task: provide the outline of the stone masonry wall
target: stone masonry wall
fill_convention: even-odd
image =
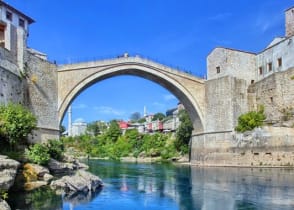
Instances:
[[[19,103],[23,103],[24,96],[23,91],[25,87],[24,86],[24,82],[19,75],[19,70],[16,64],[16,60],[12,53],[4,48],[0,48],[0,100],[0,104],[7,104],[8,102]]]
[[[293,7],[291,8],[290,8],[286,11],[285,16],[285,22],[286,36],[289,37],[294,35],[294,7]]]
[[[23,82],[18,75],[16,75],[7,70],[0,67],[0,104],[6,104],[9,102],[18,103],[22,104],[23,102],[23,92],[24,84]]]
[[[238,134],[234,132],[220,133],[214,133],[192,136],[191,164],[211,166],[247,166],[245,167],[258,166],[268,167],[277,166],[294,166],[294,129],[282,127],[266,127],[256,129],[252,132],[247,132],[243,134]]]
[[[38,125],[39,130],[36,131],[31,138],[31,141],[41,140],[42,141],[46,141],[46,140],[59,137],[59,125],[58,121],[57,100],[57,76],[56,65],[48,62],[48,61],[39,58],[28,52],[26,52],[25,57],[25,73],[27,78],[27,82],[28,90],[26,96],[26,102],[31,111],[35,114],[38,120]]]
[[[290,116],[288,115],[293,115],[294,109],[294,67],[288,70],[283,72],[277,72],[258,82],[249,86],[248,92],[252,95],[249,100],[249,106],[252,110],[258,106],[256,105],[264,105],[267,118],[266,120],[271,123],[281,122],[287,120]]]
[[[205,96],[206,104],[206,128],[205,132],[209,132],[232,131],[237,123],[237,119],[239,115],[247,111],[247,84],[245,80],[241,80],[234,77],[227,76],[217,79],[205,81],[205,90],[206,98]]]
[[[224,48],[216,48],[207,56],[207,79],[209,80],[218,78],[226,76],[230,76],[246,80],[249,85],[253,79],[254,81],[256,76],[255,70],[256,66],[256,55],[252,53],[249,53],[241,51]],[[217,72],[217,68],[219,68],[219,72]]]

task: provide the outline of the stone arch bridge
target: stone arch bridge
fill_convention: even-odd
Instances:
[[[59,123],[60,123],[68,107],[75,97],[81,92],[91,85],[95,83],[114,76],[121,75],[135,75],[152,81],[164,87],[176,96],[183,104],[188,112],[194,127],[194,133],[200,133],[204,131],[205,109],[205,91],[204,80],[186,73],[177,70],[140,57],[123,57],[112,59],[88,62],[64,65],[58,67],[58,83],[57,87],[58,91],[58,113]]]

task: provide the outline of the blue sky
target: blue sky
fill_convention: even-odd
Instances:
[[[259,52],[275,37],[284,35],[284,10],[294,5],[293,0],[224,0],[220,1],[214,0],[197,1],[193,0],[180,1],[176,0],[123,0],[92,0],[88,1],[76,0],[72,1],[66,0],[5,0],[10,4],[37,21],[30,26],[29,46],[47,54],[49,59],[59,64],[93,60],[115,57],[127,52],[131,55],[138,54],[163,64],[189,71],[198,76],[203,77],[206,73],[206,57],[213,48],[220,46],[254,52]],[[96,120],[128,119],[133,112],[142,112],[145,105],[149,113],[164,112],[168,109],[176,106],[178,100],[170,93],[156,84],[141,78],[126,76],[121,76],[102,81],[92,86],[80,94],[73,103],[73,120],[81,118],[88,122]],[[63,121],[66,125],[67,118]]]

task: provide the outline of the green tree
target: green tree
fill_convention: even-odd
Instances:
[[[100,134],[100,129],[97,121],[92,122],[87,124],[87,130],[86,128],[87,133],[92,134],[90,135],[98,136],[96,135]]]
[[[176,138],[175,145],[178,151],[180,151],[184,153],[187,153],[188,151],[188,147],[189,143],[192,133],[193,129],[193,125],[186,110],[185,111],[184,109],[179,111],[179,116],[180,124],[176,132]]]
[[[37,119],[36,118],[29,110],[22,106],[23,105],[9,103],[8,105],[0,105],[0,134],[8,140],[9,144],[13,146],[18,142],[26,138],[32,131],[32,130],[36,128]]]
[[[266,117],[264,113],[264,107],[260,105],[257,112],[255,111],[248,112],[239,116],[238,120],[238,124],[235,129],[235,130],[239,132],[243,132],[247,131],[252,130],[256,127],[262,126],[263,125],[263,121],[267,118]]]
[[[137,121],[139,123],[145,123],[146,122],[146,118],[142,118]]]
[[[49,162],[50,158],[49,150],[47,146],[47,145],[37,143],[33,145],[29,147],[30,148],[26,151],[26,155],[31,162],[38,164],[45,165]]]
[[[141,118],[141,114],[139,112],[136,112],[132,113],[130,117],[131,121],[136,122]]]
[[[116,142],[118,138],[121,134],[121,130],[120,130],[118,122],[116,120],[112,120],[111,122],[110,120],[110,124],[108,129],[106,133],[107,138],[109,138],[112,142]]]
[[[165,117],[166,116],[162,113],[157,113],[153,116],[152,121],[159,120],[163,120]]]

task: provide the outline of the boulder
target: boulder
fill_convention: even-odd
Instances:
[[[49,182],[54,178],[51,174],[44,174],[43,179],[45,181],[48,183]]]
[[[11,210],[10,206],[9,206],[5,200],[0,199],[0,209],[3,210]]]
[[[25,179],[26,182],[30,182],[39,180],[43,180],[43,178],[45,174],[49,174],[49,170],[45,167],[35,164],[30,163],[26,163],[23,167],[23,175]]]
[[[33,171],[38,177],[42,177],[46,174],[49,174],[49,172],[48,168],[44,167],[40,165],[30,163],[26,163],[24,166],[24,169],[27,169]]]
[[[68,176],[63,176],[62,178],[52,182],[50,186],[54,189],[61,189],[67,194],[85,193],[94,192],[98,189],[103,186],[101,179],[97,176],[94,175],[89,172],[82,170],[78,170],[74,175]]]
[[[85,170],[89,168],[86,164],[82,163],[75,159],[71,161],[73,162],[60,162],[54,159],[50,159],[49,163],[48,164],[49,169],[52,173],[57,174],[73,174],[74,172],[75,171],[81,169],[85,169]]]
[[[39,188],[39,187],[47,185],[47,182],[45,181],[34,181],[32,182],[26,182],[24,185],[24,189],[27,191],[29,191]]]
[[[73,171],[77,169],[76,165],[73,163],[68,163],[60,162],[56,160],[51,158],[48,164],[48,167],[50,171],[51,172],[55,174],[62,174],[69,173],[73,173]]]
[[[7,159],[7,157],[5,156],[1,156],[0,159],[0,189],[3,190],[7,190],[14,184],[14,180],[17,172],[18,166],[19,168],[20,163],[16,161],[11,159]]]

